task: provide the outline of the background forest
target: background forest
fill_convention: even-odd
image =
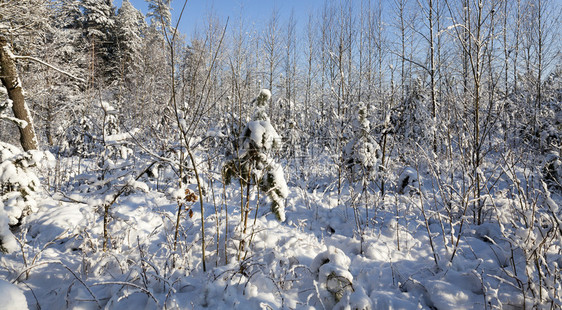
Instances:
[[[17,72],[32,122],[20,121],[4,75],[0,94],[0,285],[2,298],[23,296],[30,308],[56,309],[67,308],[221,308],[430,309],[558,309],[562,307],[562,208],[562,77],[561,2],[553,0],[457,0],[327,1],[303,21],[274,9],[259,20],[244,19],[244,12],[224,20],[209,11],[207,23],[188,35],[176,30],[189,1],[179,10],[170,11],[170,0],[147,0],[149,11],[145,16],[127,0],[117,9],[110,0],[0,0],[0,42],[6,58],[17,64]],[[27,147],[18,140],[25,127],[34,129],[36,147]]]

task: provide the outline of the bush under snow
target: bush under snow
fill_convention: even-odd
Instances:
[[[20,221],[22,217],[37,210],[37,204],[33,197],[34,193],[39,190],[40,183],[33,168],[42,157],[42,153],[38,151],[23,152],[11,144],[0,142],[0,246],[4,252],[11,252],[17,249],[14,238],[9,229],[9,225],[17,225]]]

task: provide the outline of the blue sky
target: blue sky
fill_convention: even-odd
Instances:
[[[223,20],[230,16],[231,22],[236,22],[241,14],[247,23],[254,21],[260,23],[266,21],[274,8],[278,9],[281,17],[282,22],[288,17],[294,9],[296,19],[302,25],[307,22],[308,14],[316,11],[322,7],[324,0],[188,0],[186,8],[179,26],[181,32],[188,35],[195,29],[197,25],[201,26],[206,21],[208,14],[212,11]],[[184,2],[184,0],[172,0],[172,18],[174,23],[176,22]],[[143,0],[128,0],[145,15],[147,12],[147,3]],[[114,0],[114,4],[117,8],[121,6],[122,0]]]

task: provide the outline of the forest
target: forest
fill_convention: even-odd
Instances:
[[[211,10],[199,13],[207,21],[187,34],[179,30],[190,0],[146,0],[148,11],[145,15],[128,0],[117,7],[112,0],[0,0],[0,309],[440,309],[562,309],[562,78],[561,1],[551,0],[326,0],[303,19],[275,8],[262,14],[259,20],[249,19],[243,9],[224,18]]]

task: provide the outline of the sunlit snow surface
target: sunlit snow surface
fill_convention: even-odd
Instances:
[[[103,203],[110,200],[78,186],[72,194],[48,196],[45,192],[37,194],[38,211],[27,216],[16,235],[25,245],[20,249],[0,256],[0,301],[10,300],[21,303],[24,294],[30,309],[153,309],[161,308],[178,309],[482,309],[498,304],[519,306],[523,303],[521,295],[503,269],[509,266],[509,245],[502,241],[499,225],[495,224],[476,226],[467,223],[454,260],[450,263],[452,244],[445,248],[441,225],[434,221],[428,222],[436,246],[437,265],[423,223],[417,194],[388,194],[384,201],[375,196],[370,196],[370,210],[358,209],[362,219],[368,210],[370,223],[361,222],[362,237],[354,219],[354,210],[342,204],[350,195],[349,188],[344,189],[339,200],[336,192],[319,187],[307,189],[303,180],[294,180],[290,184],[285,223],[277,221],[262,198],[255,224],[254,215],[258,194],[253,193],[246,237],[251,243],[237,260],[240,237],[240,193],[237,187],[227,187],[224,195],[222,184],[214,182],[215,203],[209,193],[205,198],[206,260],[207,272],[202,271],[200,206],[198,202],[185,204],[191,212],[183,212],[177,245],[174,251],[174,232],[178,199],[182,194],[174,188],[155,190],[155,182],[142,177],[111,208],[111,219],[109,224],[110,250],[102,252]],[[225,203],[228,207],[228,243],[225,251]],[[450,229],[445,227],[445,240],[450,237]],[[196,185],[190,185],[191,191],[196,192]]]
[[[26,298],[21,289],[17,286],[8,282],[4,280],[0,279],[0,309],[10,309],[27,310],[28,308]]]

